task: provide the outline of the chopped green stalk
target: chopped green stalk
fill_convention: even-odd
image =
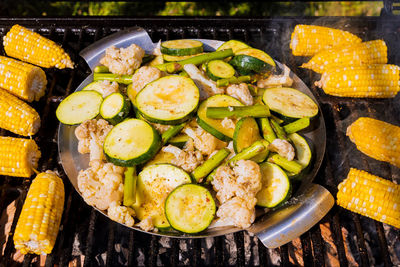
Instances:
[[[136,168],[135,166],[133,167],[127,167],[126,171],[124,173],[124,188],[123,201],[123,205],[128,207],[132,205],[136,202],[136,183],[137,181]]]
[[[254,117],[268,117],[270,114],[269,108],[267,106],[263,105],[255,105],[253,106],[239,106],[217,107],[208,107],[206,112],[206,116],[209,118],[218,119],[223,119],[226,117],[236,117],[236,118],[249,116]]]
[[[99,65],[95,67],[94,70],[95,73],[108,73],[110,72],[108,68],[108,67],[101,65]]]
[[[251,76],[247,75],[248,76],[243,76],[235,77],[235,76],[230,78],[222,79],[217,80],[217,87],[224,87],[229,85],[230,84],[238,84],[244,82],[249,82],[251,80]]]
[[[274,154],[268,158],[268,162],[274,163],[278,165],[284,169],[295,175],[299,174],[303,168],[302,165],[295,161],[290,161],[283,157],[277,154]]]
[[[160,69],[161,71],[165,71],[169,73],[174,73],[178,71],[182,70],[184,65],[189,64],[199,65],[206,62],[211,61],[209,60],[222,59],[231,56],[233,56],[233,52],[232,49],[226,49],[228,50],[224,50],[212,52],[204,54],[183,60],[179,61],[179,63],[175,62],[171,62],[155,66],[156,67]]]
[[[123,84],[131,84],[132,82],[132,75],[119,75],[111,73],[94,73],[93,79],[94,81],[103,80],[115,81],[115,82]]]
[[[270,121],[271,123],[271,125],[273,129],[276,134],[277,138],[285,140],[287,140],[287,138],[286,134],[284,130],[275,119],[272,118]]]
[[[232,164],[237,161],[242,160],[242,159],[247,160],[251,159],[268,149],[264,144],[263,140],[259,140],[255,142],[250,146],[246,148],[239,153],[237,154],[229,160],[228,161],[229,164]]]
[[[271,143],[271,142],[277,138],[275,133],[272,127],[271,126],[270,122],[268,118],[260,118],[261,129],[264,139]]]
[[[145,64],[151,61],[156,57],[155,55],[151,55],[145,54],[142,60],[142,64]]]
[[[283,128],[287,134],[289,134],[294,133],[306,128],[310,125],[310,119],[308,118],[302,118],[283,126]]]
[[[162,134],[162,145],[165,145],[170,139],[176,135],[184,128],[185,124],[180,124],[171,127],[166,131]]]
[[[280,126],[284,121],[284,120],[279,118],[276,116],[272,114],[270,115],[271,119],[274,119]]]
[[[189,77],[190,79],[190,77],[187,72],[183,70],[183,72],[182,70],[179,74],[180,76]]]
[[[224,159],[231,153],[229,149],[225,148],[222,149],[218,151],[218,152],[208,159],[201,165],[196,168],[192,173],[192,176],[194,180],[198,183],[202,182],[203,179],[223,162]]]

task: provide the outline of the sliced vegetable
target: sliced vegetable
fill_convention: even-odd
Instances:
[[[268,158],[268,162],[274,163],[278,165],[284,169],[295,175],[299,174],[303,168],[303,166],[299,163],[293,160],[294,161],[290,161],[283,157],[277,154],[274,154]]]
[[[165,145],[170,139],[176,135],[183,129],[185,125],[184,124],[181,124],[170,127],[167,131],[165,131],[162,135],[162,145]]]
[[[163,77],[147,84],[136,96],[136,106],[143,117],[152,122],[164,124],[179,124],[189,119],[193,114],[198,106],[200,94],[199,95],[199,90],[191,78],[175,75]]]
[[[167,152],[165,152],[162,150],[160,150],[151,160],[147,161],[144,167],[157,164],[172,164],[173,160],[175,159],[175,155],[171,153]]]
[[[291,184],[289,179],[285,172],[278,166],[272,163],[266,162],[261,164],[260,163],[260,167],[262,175],[262,179],[261,181],[262,185],[262,189],[258,192],[256,196],[257,200],[257,205],[262,207],[271,208],[275,207],[287,200],[290,196],[291,188]]]
[[[310,124],[310,119],[308,118],[302,118],[290,123],[283,126],[284,131],[288,134],[296,133],[297,132],[308,127]]]
[[[249,116],[254,117],[268,117],[270,114],[268,107],[264,105],[256,105],[252,106],[238,106],[216,107],[208,107],[206,113],[206,114],[208,118],[217,119],[222,119],[228,117],[234,117],[236,118]]]
[[[70,95],[63,100],[58,107],[56,111],[56,115],[58,120],[64,124],[72,125],[81,123],[87,120],[95,118],[99,113],[101,104],[103,101],[102,95],[95,91],[89,91],[81,91],[75,92]]]
[[[176,188],[170,193],[165,202],[165,214],[168,221],[173,228],[184,233],[197,233],[206,229],[211,223],[214,218],[216,210],[216,206],[211,194],[205,187],[194,184],[185,184]]]
[[[252,73],[261,73],[270,72],[274,69],[276,65],[273,59],[269,55],[262,51],[257,49],[251,48],[246,48],[236,52],[234,58],[229,62],[238,69],[239,74],[244,75],[248,75]]]
[[[124,173],[124,186],[123,201],[123,205],[128,207],[134,204],[136,200],[136,186],[137,182],[136,167],[134,166],[132,167],[128,167]]]
[[[298,118],[313,117],[318,114],[318,106],[310,97],[303,93],[295,89],[282,87],[283,88],[272,88],[265,90],[263,97],[263,101],[271,110],[289,118]]]
[[[233,164],[235,162],[243,159],[244,160],[251,160],[257,161],[253,159],[256,158],[258,162],[262,162],[267,157],[269,152],[268,147],[269,143],[265,140],[259,140],[255,142],[250,146],[244,149],[239,153],[230,159],[228,161],[229,164]]]
[[[261,127],[261,131],[265,140],[266,140],[270,143],[277,138],[275,133],[270,123],[270,122],[269,118],[259,118],[260,125]]]
[[[288,135],[288,137],[293,144],[296,152],[296,162],[297,162],[302,165],[303,169],[309,166],[310,163],[312,158],[312,153],[309,145],[307,141],[300,135],[296,133],[291,133],[293,134]]]
[[[114,126],[104,140],[104,150],[107,160],[116,165],[123,166],[132,166],[143,163],[152,158],[158,151],[161,145],[160,137],[151,125],[142,120],[136,119],[128,119]]]
[[[228,49],[232,49],[233,51],[233,53],[235,53],[240,50],[245,48],[249,48],[251,47],[243,42],[236,40],[230,40],[224,43],[219,47],[218,47],[217,51]]]
[[[114,81],[118,83],[125,84],[127,85],[132,83],[132,75],[121,75],[110,73],[94,73],[93,76],[93,80],[96,81],[100,81],[105,80]]]
[[[277,137],[277,138],[285,140],[287,140],[287,136],[284,130],[275,119],[271,118],[270,123],[271,121],[271,125]]]
[[[236,124],[234,133],[233,138],[233,146],[235,153],[239,153],[240,152],[251,145],[256,141],[261,139],[259,128],[257,123],[255,119],[251,117],[244,117],[239,120]]]
[[[115,125],[119,123],[125,119],[129,114],[131,105],[130,101],[120,93],[113,93],[106,97],[100,107],[100,114],[101,116],[112,124]]]
[[[230,128],[222,126],[222,120],[218,119],[212,119],[207,117],[206,113],[208,107],[216,107],[239,106],[243,106],[243,104],[237,99],[227,95],[214,95],[201,103],[198,109],[197,116],[198,114],[197,120],[198,124],[206,131],[213,135],[217,138],[223,141],[229,141],[233,138],[234,128]]]
[[[99,65],[95,67],[94,70],[95,73],[108,73],[110,72],[107,66]]]
[[[199,41],[195,40],[185,39],[180,39],[178,40],[174,40],[166,41],[161,43],[161,52],[164,54],[174,56],[181,56],[192,55],[197,54],[203,52],[203,43]]]
[[[216,81],[219,79],[227,79],[233,77],[235,74],[235,69],[228,63],[222,60],[212,60],[207,63],[206,68],[207,75],[213,80]]]
[[[236,77],[234,76],[230,78],[221,79],[217,80],[217,86],[220,87],[225,87],[229,85],[230,84],[237,84],[245,82],[250,82],[251,80],[251,76],[247,75],[246,76],[242,76]]]
[[[156,55],[145,54],[143,58],[142,59],[142,65],[143,65],[150,62],[156,58]]]
[[[145,167],[138,175],[136,195],[136,202],[132,207],[134,208],[137,218],[141,220],[145,219],[151,215],[154,226],[158,228],[165,228],[170,226],[165,216],[164,205],[165,207],[165,201],[169,193],[179,185],[192,182],[190,176],[186,172],[179,168],[169,164],[157,164]]]
[[[189,139],[189,138],[190,137],[185,134],[180,134],[176,136],[175,136],[170,139],[169,139],[168,143],[175,146],[180,148],[184,147],[184,146]]]
[[[230,152],[231,153],[229,149],[225,148],[222,149],[218,151],[218,152],[208,159],[201,165],[195,168],[192,174],[193,179],[198,183],[201,183],[204,177],[205,177],[209,174],[223,162],[225,158],[229,156]]]
[[[194,57],[195,56],[197,56],[204,53],[200,53],[200,54],[189,55],[183,56],[175,56],[164,54],[162,55],[164,60],[168,62],[177,62]]]

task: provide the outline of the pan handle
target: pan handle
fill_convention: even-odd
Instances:
[[[288,201],[288,203],[280,208],[271,212],[260,221],[255,224],[247,230],[255,234],[266,247],[271,248],[275,248],[285,244],[298,237],[307,231],[324,217],[334,205],[334,199],[327,189],[317,184],[311,184],[305,192],[301,195]]]
[[[126,47],[134,43],[145,49],[146,53],[151,53],[155,46],[147,32],[143,28],[139,27],[132,27],[117,32],[106,37],[90,45],[84,49],[80,52],[80,56],[84,58],[92,71],[95,66],[99,65],[99,61],[103,56],[106,49],[107,48],[113,45],[118,48],[122,47]]]

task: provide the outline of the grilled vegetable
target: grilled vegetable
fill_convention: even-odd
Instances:
[[[110,72],[107,66],[99,65],[95,67],[94,70],[95,73],[108,73]]]
[[[359,97],[382,98],[395,97],[400,89],[399,84],[399,67],[395,65],[385,64],[376,64],[374,65],[350,66],[340,67],[328,70],[322,74],[320,81],[315,82],[315,85],[323,89],[327,94],[344,97]]]
[[[143,117],[152,122],[164,124],[179,124],[189,119],[193,114],[197,108],[200,96],[198,88],[190,78],[176,75],[163,77],[147,84],[136,96],[136,106]]]
[[[304,129],[308,127],[310,124],[310,119],[308,118],[302,118],[290,123],[283,126],[284,131],[288,134],[294,133]]]
[[[184,146],[189,139],[189,138],[190,137],[185,134],[180,134],[176,136],[175,136],[170,139],[169,139],[168,143],[175,146],[180,148],[184,147]]]
[[[129,114],[131,105],[130,100],[119,93],[112,93],[104,99],[100,107],[100,114],[101,116],[112,124],[115,125],[119,123],[125,119]]]
[[[235,156],[228,160],[228,163],[232,164],[237,161],[242,160],[250,160],[250,159],[257,162],[262,162],[265,160],[269,153],[268,147],[269,143],[265,140],[259,140],[255,142],[250,146],[244,149],[239,153],[235,155]]]
[[[301,164],[295,161],[290,161],[283,157],[277,154],[273,154],[268,158],[268,162],[274,163],[291,173],[292,175],[296,175],[300,173],[301,172],[303,168]]]
[[[217,51],[229,49],[232,49],[233,53],[235,53],[241,49],[250,48],[250,46],[240,41],[236,40],[231,40],[224,43],[219,47],[218,47]]]
[[[165,202],[165,214],[168,221],[174,229],[186,233],[197,233],[206,229],[211,223],[214,218],[216,210],[216,206],[211,194],[205,187],[194,184],[184,184],[174,189],[168,196]]]
[[[137,179],[136,170],[136,166],[132,166],[134,167],[128,167],[124,173],[124,186],[123,201],[123,205],[126,206],[130,206],[134,204],[136,200],[136,189]]]
[[[265,91],[263,96],[263,100],[265,104],[269,107],[269,109],[282,115],[288,118],[297,118],[312,117],[318,114],[318,106],[310,97],[303,93],[293,88],[288,88],[283,87],[279,88],[271,88]]]
[[[0,127],[4,129],[8,130],[14,133],[25,136],[31,136],[35,134],[39,129],[41,123],[39,115],[34,109],[23,101],[19,99],[13,95],[4,90],[0,89]]]
[[[9,58],[0,56],[0,87],[6,90],[16,96],[26,101],[31,102],[34,100],[39,100],[45,93],[47,82],[46,75],[42,69],[33,65]]]
[[[270,114],[268,107],[264,105],[256,105],[252,106],[238,106],[216,107],[207,107],[207,109],[206,114],[208,118],[217,119],[222,119],[228,117],[234,117],[236,118],[248,116],[255,117],[268,117]]]
[[[400,127],[376,119],[365,117],[361,117],[351,124],[347,129],[347,135],[353,143],[355,143],[358,149],[365,154],[377,160],[388,162],[400,168]]]
[[[250,82],[251,80],[251,76],[247,75],[246,76],[242,76],[236,77],[234,76],[230,78],[221,79],[217,80],[217,86],[220,87],[225,87],[231,84],[237,84],[245,82]]]
[[[318,73],[322,73],[328,69],[330,69],[341,66],[350,66],[368,64],[386,64],[388,59],[387,58],[387,48],[385,42],[382,40],[375,40],[351,45],[344,47],[337,47],[320,52],[313,56],[310,61],[302,65],[301,67],[311,69]]]
[[[165,61],[170,62],[177,62],[194,57],[195,56],[197,56],[205,53],[199,53],[201,54],[197,54],[182,56],[175,56],[164,54],[162,56]]]
[[[208,159],[201,165],[197,167],[193,170],[192,175],[193,179],[198,183],[201,183],[203,179],[204,178],[221,164],[224,160],[231,153],[229,149],[225,148],[222,149],[218,151],[218,152]]]
[[[261,139],[260,132],[258,125],[255,119],[251,117],[244,117],[239,120],[236,124],[234,133],[233,138],[233,146],[235,153],[239,153],[240,152],[251,145],[256,141]]]
[[[297,25],[292,33],[291,38],[290,47],[294,56],[312,56],[316,54],[321,51],[334,47],[341,47],[361,43],[362,41],[360,38],[346,31],[326,27],[311,25]]]
[[[112,82],[114,81],[118,83],[128,85],[132,83],[132,75],[121,75],[110,73],[94,73],[93,76],[93,80],[96,81],[108,80]]]
[[[167,152],[165,152],[162,150],[160,150],[151,160],[147,161],[144,167],[157,164],[172,164],[172,162],[175,158],[175,155],[171,153]]]
[[[268,162],[260,164],[260,167],[262,175],[261,184],[262,182],[262,187],[260,191],[256,194],[257,201],[257,205],[262,207],[271,208],[275,207],[284,202],[290,197],[291,189],[291,184],[287,175],[279,166]]]
[[[180,39],[178,40],[174,40],[166,41],[161,43],[161,52],[168,55],[175,56],[184,56],[197,54],[203,52],[203,43],[199,41],[195,40],[184,39]]]
[[[62,179],[58,177],[55,173],[48,171],[48,172],[38,174],[31,184],[15,229],[15,232],[13,237],[15,248],[20,250],[22,254],[33,253],[40,255],[45,254],[50,254],[54,246],[58,233],[64,206],[64,185]]]
[[[95,91],[78,91],[73,93],[67,97],[61,102],[57,108],[56,113],[58,120],[64,124],[72,125],[81,123],[87,120],[95,118],[99,113],[101,104],[103,101],[102,95]]]
[[[179,168],[169,164],[157,164],[146,167],[139,173],[137,182],[136,195],[136,201],[133,207],[139,220],[145,219],[149,216],[151,216],[155,227],[160,228],[166,228],[170,226],[165,216],[164,205],[165,207],[165,201],[168,195],[173,189],[182,184],[190,183],[191,181],[189,174]]]
[[[234,66],[235,66],[238,71],[240,75],[248,75],[254,73],[252,72],[258,73],[269,72],[274,69],[276,65],[273,59],[266,53],[260,50],[252,48],[246,48],[236,52],[234,58],[229,62]]]
[[[74,68],[73,63],[67,53],[58,45],[54,42],[17,24],[10,29],[10,30],[3,39],[3,44],[7,55],[33,64],[47,68],[55,67],[60,69],[69,68]]]
[[[200,126],[206,131],[213,135],[217,138],[223,141],[229,141],[233,138],[234,128],[223,127],[222,120],[218,119],[214,119],[208,118],[206,114],[208,107],[216,107],[239,106],[243,106],[243,104],[237,99],[227,95],[215,95],[210,97],[201,103],[198,109],[197,116],[197,121]]]
[[[206,68],[207,75],[213,80],[216,81],[219,79],[227,79],[233,77],[235,74],[235,69],[228,63],[222,60],[212,60],[207,63]]]
[[[169,142],[169,140],[179,133],[183,129],[185,125],[183,124],[179,124],[181,125],[176,125],[171,127],[166,131],[162,134],[162,144],[164,145]]]
[[[20,177],[30,177],[33,173],[33,169],[37,168],[38,164],[41,154],[37,145],[33,139],[29,139],[9,137],[0,136],[0,175],[4,175]]]
[[[120,166],[127,166],[125,167],[141,164],[152,158],[158,151],[161,145],[160,135],[145,121],[137,119],[128,119],[114,126],[104,140],[104,152],[108,161]]]
[[[270,123],[270,122],[269,118],[259,118],[260,125],[262,134],[264,139],[268,141],[270,143],[277,138],[275,133]]]
[[[368,173],[364,171],[351,168],[346,179],[338,185],[337,204],[351,211],[371,218],[398,228],[400,228],[400,186],[380,177]]]
[[[303,169],[307,168],[310,164],[312,157],[312,153],[310,147],[305,139],[300,135],[296,133],[293,133],[288,135],[289,140],[293,143],[296,153],[296,162],[300,164],[300,166],[301,164]]]
[[[285,131],[284,130],[274,118],[271,118],[270,122],[273,129],[277,137],[278,138],[283,140],[287,140],[287,136]]]

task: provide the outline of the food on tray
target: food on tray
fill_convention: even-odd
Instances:
[[[135,44],[133,44],[126,48],[117,48],[113,46],[106,49],[105,55],[100,61],[100,63],[107,67],[111,73],[117,74],[124,75],[124,74],[129,75],[133,74],[134,70],[138,69],[142,62],[145,52],[142,48]]]
[[[334,47],[341,47],[356,44],[362,42],[360,38],[346,31],[345,31],[321,26],[311,25],[296,25],[292,33],[291,38],[290,47],[294,56],[313,56],[319,52]]]
[[[4,89],[18,97],[26,101],[30,102],[39,100],[45,93],[47,82],[46,76],[43,70],[36,66],[10,58],[2,56],[0,56],[0,87]]]
[[[388,60],[387,57],[387,46],[383,40],[374,40],[351,45],[344,47],[337,47],[320,52],[315,55],[306,63],[300,67],[311,69],[318,73],[323,73],[324,71],[342,66],[354,66],[368,64],[386,64]]]
[[[37,177],[33,180],[24,203],[20,216],[18,220],[13,238],[16,249],[20,250],[22,254],[33,253],[40,255],[43,254],[50,254],[54,246],[59,229],[64,205],[64,185],[62,179],[57,176],[53,171],[47,171],[37,175]]]
[[[349,210],[374,219],[387,224],[400,228],[400,185],[395,184],[392,182],[364,171],[351,168],[346,179],[338,185],[337,204]]]
[[[0,128],[5,129],[17,134],[25,136],[31,136],[37,133],[39,129],[41,122],[39,115],[34,109],[23,101],[19,99],[13,95],[2,89],[0,89],[0,115],[1,119],[0,124]]]
[[[209,225],[247,228],[254,222],[256,202],[262,207],[276,207],[291,196],[291,177],[299,179],[310,164],[312,156],[311,150],[306,140],[296,133],[310,125],[310,119],[318,114],[318,106],[310,97],[293,88],[282,87],[291,85],[290,71],[287,67],[277,74],[275,61],[267,54],[238,41],[225,42],[216,52],[204,52],[202,42],[195,40],[172,40],[160,44],[161,55],[178,61],[146,66],[140,61],[144,54],[134,44],[128,48],[109,48],[101,62],[109,61],[112,53],[118,54],[118,58],[114,58],[122,71],[117,71],[109,64],[99,67],[92,82],[81,91],[73,93],[62,101],[57,110],[57,117],[65,124],[80,124],[75,130],[79,153],[90,153],[89,167],[80,171],[78,177],[78,188],[86,202],[107,213],[111,219],[130,226],[135,225],[146,231],[170,231],[175,230],[187,233],[195,233],[205,230]],[[263,80],[264,85],[262,90],[254,85]],[[132,61],[136,64],[120,63]]]
[[[375,159],[388,162],[400,168],[400,127],[386,122],[371,118],[365,117],[361,117],[351,124],[347,129],[347,134],[352,142],[354,142],[359,150],[369,156]]]
[[[74,68],[73,63],[67,53],[58,45],[54,42],[44,37],[37,33],[33,32],[26,28],[16,24],[10,30],[3,39],[3,45],[7,55],[42,67],[47,68],[55,67],[60,69],[69,68]]]
[[[10,137],[0,136],[0,154],[2,159],[0,163],[0,174],[4,175],[20,177],[30,177],[33,173],[33,169],[36,169],[38,165],[38,162],[41,156],[39,149],[36,143],[33,139],[18,138]]]

